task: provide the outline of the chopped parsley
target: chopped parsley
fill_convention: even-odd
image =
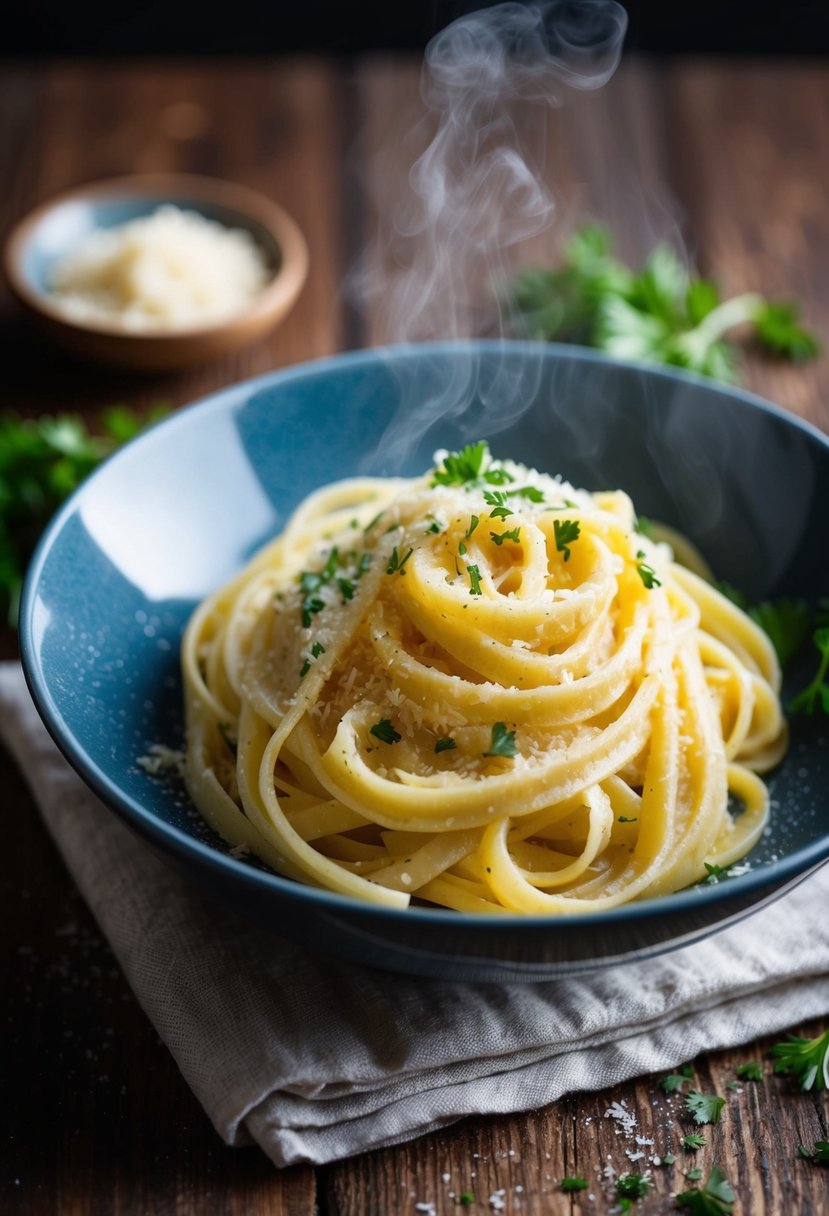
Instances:
[[[805,1039],[801,1037],[788,1035],[784,1042],[773,1045],[769,1054],[774,1061],[774,1072],[791,1075],[799,1084],[799,1088],[804,1091],[815,1089],[829,1088],[829,1029],[814,1039]]]
[[[617,817],[617,822],[622,823],[634,823],[638,822],[638,817],[627,817],[621,815]]]
[[[690,1151],[694,1151],[705,1146],[707,1142],[705,1136],[700,1133],[692,1133],[685,1136],[682,1141],[682,1147]]]
[[[710,884],[716,883],[727,873],[727,869],[714,863],[703,862],[707,875],[704,881]]]
[[[502,546],[505,540],[509,540],[519,544],[520,538],[520,525],[510,530],[499,534],[492,531],[490,533],[491,540],[498,546]]]
[[[372,530],[383,516],[385,510],[382,510],[376,514],[363,529],[364,534],[366,534]]]
[[[588,1181],[583,1178],[575,1176],[568,1176],[561,1179],[560,1187],[563,1192],[568,1193],[573,1193],[583,1191],[588,1189],[589,1185]]]
[[[458,1197],[458,1201],[461,1206],[472,1206],[476,1201],[473,1193],[469,1191],[462,1191]]]
[[[636,556],[638,560],[636,569],[646,589],[649,590],[662,585],[660,580],[657,576],[653,567],[643,560],[646,556],[644,550],[638,550]]]
[[[686,1108],[693,1116],[694,1122],[698,1124],[715,1124],[719,1121],[722,1110],[725,1105],[725,1099],[716,1095],[702,1093],[698,1091],[691,1091],[684,1099]]]
[[[480,521],[478,516],[472,513],[469,526],[465,534],[465,539],[470,539],[477,527]]]
[[[816,1141],[812,1149],[807,1149],[804,1145],[800,1145],[798,1150],[800,1156],[817,1164],[829,1165],[829,1141]]]
[[[310,656],[306,656],[300,671],[300,678],[304,678],[310,668],[312,662],[321,655],[325,653],[325,647],[319,641],[315,641],[312,645],[310,651]]]
[[[733,1189],[720,1169],[714,1166],[703,1189],[695,1188],[682,1192],[676,1196],[677,1207],[684,1209],[693,1216],[731,1216],[736,1197]]]
[[[389,719],[381,719],[370,728],[370,734],[382,742],[388,744],[393,744],[399,742],[402,736],[393,726]]]
[[[667,1153],[662,1157],[661,1161],[663,1165],[670,1166],[676,1163],[676,1157],[671,1153]]]
[[[352,600],[356,589],[354,581],[345,577],[337,578],[337,584],[343,597],[344,602]]]
[[[425,534],[440,534],[446,526],[434,516],[427,516],[431,521],[430,525],[426,530]]]
[[[495,466],[486,470],[484,474],[484,480],[492,485],[503,485],[511,483],[514,479],[510,473],[505,469],[499,466]]]
[[[735,1070],[737,1078],[744,1081],[761,1082],[764,1077],[764,1070],[761,1062],[756,1060],[752,1060],[737,1066]]]
[[[492,507],[490,514],[490,518],[497,518],[504,519],[513,514],[512,510],[506,505],[507,501],[507,493],[500,491],[490,491],[484,490],[483,496],[486,503]]]
[[[701,1168],[696,1167],[685,1173],[686,1179],[693,1182],[698,1181],[703,1177],[703,1172]]]
[[[302,624],[304,628],[310,628],[313,615],[315,615],[324,609],[326,602],[317,596],[310,594],[306,594],[303,599],[301,609],[301,614]]]
[[[456,741],[451,736],[447,736],[440,739],[436,742],[434,750],[437,755],[445,751],[456,749],[457,745]]]
[[[387,567],[386,572],[389,576],[396,573],[405,574],[404,568],[409,559],[412,556],[413,550],[411,547],[401,560],[397,546],[394,546]]]
[[[570,545],[578,539],[580,534],[580,525],[578,521],[555,519],[554,528],[556,547],[559,552],[563,552],[565,561],[569,560],[571,554]]]
[[[464,556],[467,552],[467,548],[464,542],[460,542],[458,546],[458,551],[460,556]]]
[[[481,588],[481,577],[479,567],[475,564],[470,564],[467,569],[471,584],[469,594],[479,596],[483,594]]]
[[[490,746],[488,750],[482,754],[486,756],[513,758],[519,753],[516,744],[516,731],[508,731],[504,722],[497,722],[492,726]]]

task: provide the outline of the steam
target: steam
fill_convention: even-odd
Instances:
[[[626,12],[616,0],[546,0],[533,4],[506,3],[462,17],[438,34],[427,47],[421,85],[425,116],[413,137],[426,147],[412,163],[403,204],[380,212],[378,243],[355,283],[364,305],[381,320],[373,337],[384,344],[505,335],[505,322],[500,310],[522,246],[547,231],[555,218],[556,200],[545,184],[549,113],[574,91],[596,89],[607,82],[618,64],[626,26]],[[401,468],[413,446],[434,424],[459,418],[476,399],[477,369],[472,354],[465,364],[453,364],[453,378],[426,400],[410,401],[404,389],[402,405],[382,441],[384,465]],[[502,428],[531,400],[532,386],[514,360],[504,360],[504,376],[494,376],[476,422],[482,435]]]

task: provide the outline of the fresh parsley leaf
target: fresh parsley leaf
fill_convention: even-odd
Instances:
[[[702,1093],[698,1091],[692,1091],[684,1097],[685,1105],[692,1115],[696,1124],[713,1124],[719,1122],[721,1112],[725,1104],[725,1099],[716,1095]]]
[[[498,546],[502,546],[505,540],[510,540],[516,543],[520,543],[520,525],[510,530],[499,534],[492,531],[490,533],[491,540]]]
[[[440,534],[446,526],[434,516],[427,517],[431,520],[430,526],[425,530],[425,534]]]
[[[301,612],[301,617],[303,628],[310,628],[313,616],[317,614],[323,610],[325,606],[325,601],[318,597],[312,594],[306,594],[302,601]]]
[[[351,579],[341,577],[337,579],[337,584],[342,595],[344,602],[352,600],[356,589],[355,584]]]
[[[544,502],[544,495],[538,488],[531,486],[527,486],[508,491],[507,493],[512,496],[519,496],[524,498],[533,503],[539,504]]]
[[[769,1054],[774,1061],[774,1073],[790,1074],[799,1084],[801,1090],[829,1088],[829,1029],[812,1040],[790,1035],[784,1041],[773,1046]]]
[[[583,1191],[589,1189],[589,1183],[586,1179],[575,1176],[568,1176],[561,1179],[560,1187],[563,1192],[568,1193],[573,1193]]]
[[[686,1172],[685,1176],[688,1181],[699,1181],[703,1176],[703,1172],[701,1168],[695,1168]]]
[[[478,526],[479,522],[479,517],[473,513],[470,519],[470,523],[465,534],[465,539],[470,539]]]
[[[457,745],[456,741],[451,736],[447,736],[440,739],[436,742],[434,750],[437,755],[445,751],[456,749]]]
[[[508,484],[514,481],[513,476],[505,469],[499,466],[492,466],[483,473],[483,480],[492,485],[503,485]]]
[[[807,1149],[804,1145],[799,1146],[799,1155],[811,1161],[816,1164],[824,1164],[829,1165],[829,1142],[825,1141],[816,1141],[812,1149]]]
[[[471,584],[469,594],[477,596],[482,595],[481,584],[481,577],[479,567],[475,564],[470,564],[467,569]]]
[[[737,1078],[744,1081],[761,1082],[764,1078],[764,1070],[761,1062],[756,1060],[751,1060],[737,1066],[735,1070]]]
[[[808,686],[792,699],[789,706],[791,712],[801,712],[812,715],[817,708],[822,708],[823,712],[829,714],[829,683],[826,676],[829,671],[829,625],[823,625],[814,631],[812,639],[821,656],[816,674]]]
[[[671,1153],[666,1153],[661,1159],[661,1164],[668,1166],[675,1164],[677,1158]]]
[[[449,453],[444,459],[441,467],[435,470],[431,485],[463,485],[475,481],[480,477],[489,457],[489,450],[486,441],[482,440],[472,444],[468,444],[456,453]]]
[[[714,863],[704,862],[704,866],[707,872],[707,876],[704,881],[710,884],[717,883],[726,873],[726,868]]]
[[[617,822],[622,823],[634,823],[638,822],[638,817],[628,817],[619,815],[617,818]]]
[[[736,1197],[733,1189],[720,1169],[714,1166],[703,1189],[693,1188],[676,1196],[676,1203],[679,1208],[683,1208],[693,1216],[731,1216]]]
[[[402,736],[393,726],[389,719],[382,719],[370,727],[370,734],[382,742],[388,744],[393,744],[399,742]]]
[[[700,1148],[705,1146],[707,1142],[705,1136],[699,1133],[692,1133],[684,1137],[682,1141],[682,1147],[690,1151],[695,1151]]]
[[[689,1064],[683,1066],[674,1073],[669,1074],[661,1079],[658,1086],[667,1094],[677,1092],[681,1092],[684,1086],[694,1079],[694,1071],[691,1065]]]
[[[580,534],[580,521],[564,520],[555,519],[554,524],[554,532],[557,550],[563,552],[565,561],[569,560],[571,554],[570,545],[577,540]]]
[[[461,1206],[472,1206],[475,1202],[474,1194],[468,1191],[462,1191],[458,1197],[458,1201]]]
[[[492,727],[490,745],[488,750],[482,754],[486,756],[513,758],[519,753],[516,744],[516,731],[508,731],[504,722],[497,722]]]

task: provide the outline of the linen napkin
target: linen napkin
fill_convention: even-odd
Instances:
[[[705,1050],[741,1044],[829,1010],[829,865],[774,904],[718,935],[660,958],[533,985],[459,984],[392,975],[309,953],[211,905],[108,812],[65,763],[40,722],[17,664],[0,664],[0,735],[22,767],[63,857],[116,954],[137,997],[221,1136],[231,1145],[255,1140],[278,1167],[300,1162],[323,1163],[414,1137],[469,1115],[531,1109],[574,1090],[600,1089],[645,1072],[669,1069]]]

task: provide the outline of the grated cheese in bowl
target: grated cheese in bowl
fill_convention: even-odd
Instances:
[[[248,231],[229,228],[194,211],[167,204],[150,214],[109,229],[93,231],[54,264],[50,286],[53,300],[67,319],[84,324],[115,324],[133,332],[182,329],[219,322],[247,307],[273,277],[266,255]]]

